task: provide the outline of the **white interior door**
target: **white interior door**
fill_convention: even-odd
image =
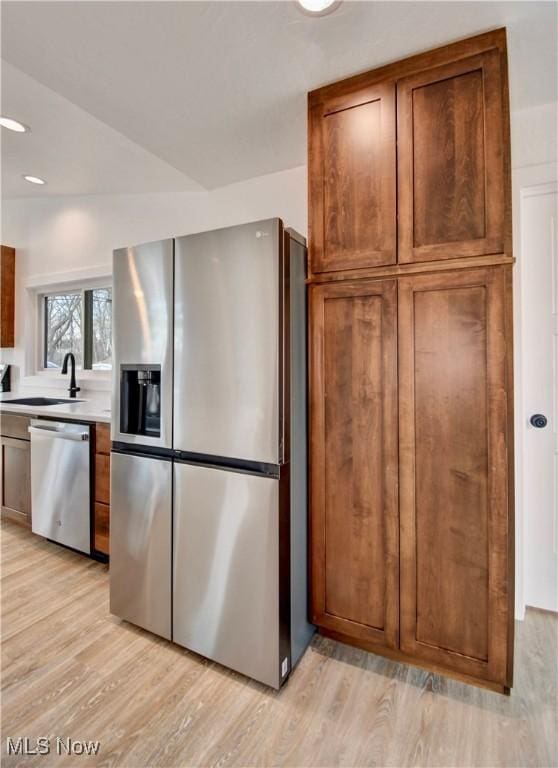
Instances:
[[[552,183],[524,189],[521,198],[521,233],[523,333],[522,343],[523,391],[524,469],[524,511],[526,544],[525,551],[525,604],[558,612],[558,255],[557,250],[558,184]]]

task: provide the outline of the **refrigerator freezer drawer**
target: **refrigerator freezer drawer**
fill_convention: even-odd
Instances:
[[[171,559],[172,511],[172,462],[164,460],[114,453],[111,454],[110,610],[114,614],[167,639],[171,639]]]
[[[278,688],[281,680],[279,650],[279,546],[278,538],[279,480],[271,478],[191,465],[175,463],[173,590],[173,641],[270,686]]]

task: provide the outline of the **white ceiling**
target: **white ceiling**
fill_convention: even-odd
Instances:
[[[8,153],[4,193],[24,194],[11,175],[40,172],[44,161],[50,185],[40,190],[24,190],[32,194],[77,193],[81,187],[100,192],[190,188],[193,180],[206,189],[303,164],[306,156],[306,92],[322,84],[475,33],[499,26],[508,26],[512,109],[557,100],[557,4],[548,2],[344,2],[334,14],[319,18],[306,17],[293,2],[17,2],[2,0],[2,57],[13,66],[3,69],[2,110],[32,125],[33,133],[4,140]],[[14,66],[56,93],[50,95],[23,79]],[[67,131],[53,112],[74,109]],[[58,93],[85,112],[57,99]]]
[[[2,175],[2,196],[7,197],[110,193],[180,191],[201,188],[178,170],[64,98],[14,67],[3,62],[1,75],[2,87],[2,113],[14,116],[33,130],[23,135],[4,129],[1,133]],[[42,187],[30,184],[23,179],[23,174],[35,175],[48,180],[48,186]]]

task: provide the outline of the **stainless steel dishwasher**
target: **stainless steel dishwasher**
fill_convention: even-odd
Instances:
[[[32,532],[89,555],[91,551],[90,476],[90,427],[86,424],[71,422],[58,422],[32,418],[29,428],[31,439],[31,480],[33,515],[32,520]]]

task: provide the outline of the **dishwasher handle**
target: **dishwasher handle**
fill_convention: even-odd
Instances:
[[[36,434],[40,434],[44,435],[46,433],[56,439],[61,439],[81,442],[90,440],[88,431],[80,432],[63,432],[56,429],[44,426],[39,427],[37,426],[28,426],[28,431],[31,435]]]

